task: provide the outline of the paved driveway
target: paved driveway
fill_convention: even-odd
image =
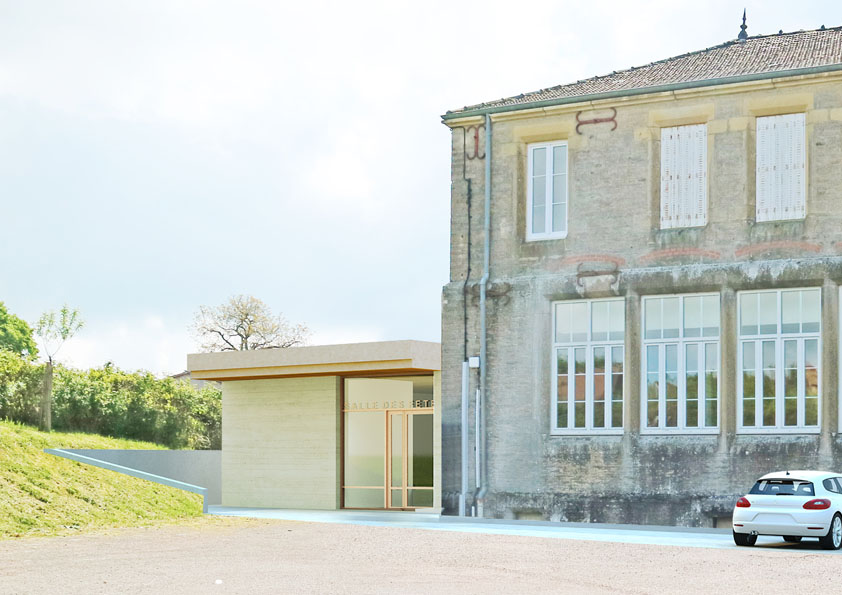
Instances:
[[[842,569],[842,555],[826,555],[808,545],[737,548],[726,545],[724,535],[711,533],[702,540],[722,540],[721,547],[668,546],[629,541],[631,535],[615,539],[607,528],[598,542],[581,536],[593,534],[570,528],[569,538],[546,538],[546,532],[535,529],[542,537],[497,533],[459,530],[441,523],[438,529],[380,526],[370,519],[363,524],[274,520],[222,519],[209,517],[199,526],[122,530],[109,534],[0,541],[0,593],[425,593],[638,593],[781,592],[783,577],[786,592],[821,593],[837,583]]]

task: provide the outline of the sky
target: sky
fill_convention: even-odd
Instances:
[[[717,0],[705,2],[543,1],[324,2],[236,1],[0,0],[0,298],[9,310],[33,324],[42,312],[67,304],[79,309],[87,326],[58,353],[58,360],[77,367],[117,366],[168,375],[185,369],[186,354],[199,348],[187,329],[200,305],[218,305],[234,294],[253,294],[294,323],[308,324],[315,344],[401,339],[440,340],[440,293],[449,276],[450,133],[439,118],[447,110],[603,74],[715,45],[736,38],[745,4],[750,35],[842,25],[842,6],[837,2],[752,1],[738,4]]]

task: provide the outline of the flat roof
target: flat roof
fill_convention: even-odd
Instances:
[[[364,376],[374,374],[383,374],[387,375],[432,373],[441,369],[441,343],[409,340],[391,341],[268,349],[187,354],[187,368],[193,378],[217,381],[310,376]]]

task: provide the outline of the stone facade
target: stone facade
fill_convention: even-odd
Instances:
[[[488,290],[487,427],[487,495],[481,503],[486,517],[713,526],[730,516],[734,502],[761,474],[780,469],[842,469],[842,440],[839,436],[839,288],[842,281],[842,76],[839,72],[787,77],[614,98],[492,114],[490,281]],[[820,433],[748,435],[737,431],[737,295],[741,290],[820,286],[822,301]],[[721,305],[719,427],[715,435],[648,435],[641,430],[641,296],[718,291]],[[483,255],[484,131],[482,117],[457,115],[444,121],[452,130],[452,204],[450,281],[443,289],[442,352],[443,410],[443,502],[447,512],[456,512],[460,486],[461,366],[466,357],[479,354],[479,284]],[[559,436],[551,434],[552,355],[551,304],[557,300],[622,296],[625,301],[624,421],[622,435]],[[803,220],[755,223],[755,117],[796,112],[806,113],[807,157],[807,216]],[[706,124],[708,143],[707,225],[697,228],[660,230],[660,128],[687,124]],[[532,142],[568,141],[569,201],[568,236],[561,240],[526,241],[527,146]],[[469,506],[474,504],[474,449],[469,454]],[[615,108],[617,121],[577,127],[577,121],[611,116]],[[469,445],[474,446],[474,409],[469,410]],[[478,375],[472,370],[469,395],[472,409]]]

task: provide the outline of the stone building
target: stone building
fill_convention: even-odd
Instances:
[[[839,395],[839,306],[842,277],[842,27],[809,31],[740,38],[721,45],[628,70],[448,112],[442,119],[452,131],[452,212],[450,281],[443,290],[442,358],[443,406],[443,504],[448,511],[493,517],[714,526],[727,523],[735,500],[763,473],[781,469],[842,468]]]

